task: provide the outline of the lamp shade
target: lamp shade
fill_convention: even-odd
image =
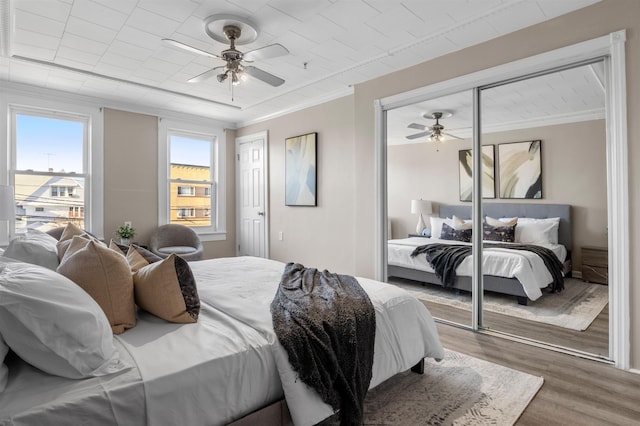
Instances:
[[[431,201],[425,200],[419,199],[421,200],[412,200],[411,203],[411,213],[414,214],[427,214],[427,215],[432,213],[432,205]]]
[[[14,187],[5,185],[0,185],[0,220],[10,220],[14,218],[15,214]]]

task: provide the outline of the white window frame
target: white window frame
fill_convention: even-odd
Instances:
[[[0,99],[0,118],[0,134],[8,135],[8,138],[0,138],[0,151],[7,153],[7,162],[0,162],[0,185],[14,185],[13,176],[17,164],[16,147],[15,114],[26,114],[54,118],[86,120],[83,154],[85,184],[84,227],[99,238],[103,238],[104,212],[103,121],[102,107],[80,101],[76,103],[60,101],[60,97],[49,91],[38,91],[34,94],[30,94],[8,87],[2,89],[7,94]],[[9,222],[8,228],[0,227],[0,244],[7,241],[15,234],[15,218]]]
[[[212,224],[208,227],[197,226],[192,227],[203,241],[217,241],[226,240],[227,235],[226,228],[226,137],[224,129],[219,123],[206,120],[199,120],[189,121],[170,118],[159,118],[158,129],[159,140],[158,171],[158,221],[159,225],[169,224],[170,218],[169,206],[170,200],[170,136],[176,135],[201,139],[208,139],[213,140],[211,164],[213,169],[212,178],[213,185],[216,189],[212,201],[214,213]]]

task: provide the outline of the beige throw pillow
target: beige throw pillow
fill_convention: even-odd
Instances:
[[[72,239],[73,237],[74,236],[82,234],[86,232],[83,229],[72,223],[68,223],[62,233],[60,239],[59,237],[59,241],[63,241]]]
[[[508,218],[498,219],[488,216],[485,217],[485,222],[489,225],[495,227],[512,226],[516,225],[518,221],[518,217]]]
[[[180,323],[196,323],[199,314],[200,304],[195,279],[186,260],[173,254],[167,258],[140,268],[134,275],[135,302],[141,308],[159,317],[171,322]]]
[[[143,267],[150,264],[132,245],[128,251],[126,255],[126,259],[130,266],[132,273],[136,272]]]
[[[127,329],[135,326],[136,322],[133,289],[133,280],[129,264],[124,256],[91,239],[87,240],[80,236],[75,236],[63,257],[57,271],[73,281],[93,297],[106,314],[114,334],[120,334]]]

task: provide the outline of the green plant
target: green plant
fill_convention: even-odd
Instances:
[[[126,224],[119,227],[116,232],[119,237],[125,239],[132,239],[135,234],[135,230],[128,224]]]

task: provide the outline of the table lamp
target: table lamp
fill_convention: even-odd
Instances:
[[[419,199],[420,200],[411,200],[411,214],[418,214],[419,218],[418,223],[416,227],[416,233],[421,234],[423,230],[426,226],[422,215],[425,214],[430,215],[432,212],[432,205],[431,201]]]

